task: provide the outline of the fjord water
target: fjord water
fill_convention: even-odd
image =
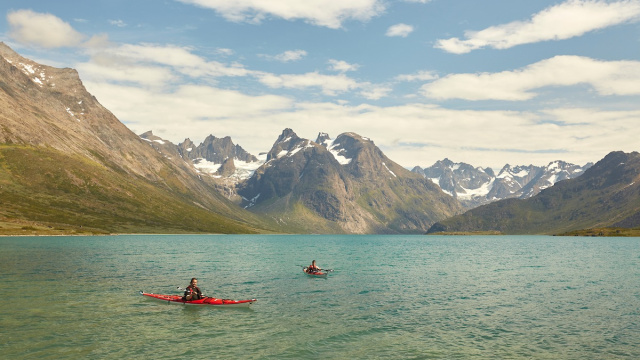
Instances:
[[[305,357],[332,359],[369,359],[373,358],[432,359],[640,359],[640,239],[525,236],[480,236],[458,237],[418,236],[195,236],[126,236],[94,237],[0,237],[0,354],[5,358],[187,358],[299,359]],[[194,275],[204,292],[218,297],[236,299],[259,298],[251,309],[225,309],[172,305],[139,296],[139,290],[157,293],[176,293],[176,286],[185,287]],[[297,265],[306,265],[315,258],[321,267],[336,269],[326,278],[308,278]]]

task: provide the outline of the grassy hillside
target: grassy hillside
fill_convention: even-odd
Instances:
[[[256,226],[209,211],[189,195],[179,182],[171,183],[172,176],[166,176],[169,183],[157,183],[119,171],[117,167],[108,167],[82,156],[70,156],[50,148],[0,144],[0,234],[65,233],[246,233],[265,232],[268,225]]]

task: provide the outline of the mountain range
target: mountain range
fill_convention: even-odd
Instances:
[[[229,137],[221,139],[210,136],[197,146],[187,139],[182,143],[175,145],[148,132],[139,135],[158,151],[169,156],[178,156],[198,170],[204,176],[208,175],[218,184],[217,189],[240,206],[268,218],[285,227],[297,232],[336,233],[423,233],[436,221],[461,212],[462,208],[458,202],[423,177],[409,171],[386,157],[373,141],[354,133],[341,134],[333,140],[325,133],[320,133],[315,141],[301,138],[291,129],[285,129],[268,152],[255,157],[233,143]]]
[[[640,227],[640,153],[612,152],[587,170],[579,177],[559,182],[528,199],[508,199],[478,207],[459,215],[434,224],[430,229],[429,233],[444,232],[472,232],[495,231],[507,234],[556,234],[578,229],[606,227],[635,228]]]
[[[427,168],[414,167],[412,171],[421,174],[436,184],[440,186],[442,190],[459,200],[464,207],[469,209],[495,201],[511,198],[525,199],[535,195],[559,181],[575,178],[594,164],[590,163],[583,166],[572,164],[562,161],[554,161],[545,166],[513,166],[506,164],[497,174],[490,168],[482,168],[463,163],[455,163],[448,159],[444,159]]]
[[[0,212],[0,234],[141,233],[294,233],[415,234],[444,231],[499,231],[505,233],[552,233],[597,225],[632,227],[638,226],[638,154],[612,153],[595,165],[580,166],[558,161],[545,166],[505,166],[499,173],[446,159],[424,169],[419,167],[409,171],[388,158],[371,139],[347,131],[333,138],[321,132],[314,141],[300,137],[291,129],[284,129],[269,151],[253,156],[227,137],[220,138],[210,135],[198,146],[188,139],[176,145],[149,132],[135,135],[85,89],[75,70],[49,67],[22,57],[0,42]]]

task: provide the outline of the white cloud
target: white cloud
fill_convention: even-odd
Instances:
[[[414,31],[414,27],[406,24],[400,23],[389,27],[386,33],[386,36],[391,37],[406,37],[411,33]]]
[[[86,71],[87,76],[91,78],[99,78],[120,81],[130,81],[151,86],[158,86],[163,82],[170,83],[175,81],[177,74],[194,78],[208,77],[214,79],[218,77],[238,77],[247,76],[254,73],[237,64],[225,64],[215,61],[209,61],[193,53],[191,48],[171,45],[137,44],[123,44],[123,45],[93,50],[91,63],[78,65],[79,70]],[[135,73],[126,76],[117,74],[117,72],[126,73]]]
[[[112,25],[119,27],[125,27],[128,25],[122,20],[117,19],[119,20],[109,20],[109,23]]]
[[[582,84],[590,85],[601,95],[640,95],[640,61],[602,61],[580,56],[557,56],[533,64],[519,70],[496,73],[464,74],[453,74],[424,85],[420,89],[426,97],[437,99],[495,100],[519,101],[533,98],[537,95],[533,90],[549,86],[570,86]]]
[[[454,38],[438,40],[435,46],[451,53],[461,54],[485,47],[491,47],[497,49],[506,49],[518,45],[553,40],[562,40],[582,35],[588,32],[627,22],[640,20],[640,0],[627,0],[612,2],[601,0],[571,0],[548,8],[534,15],[527,21],[516,21],[506,24],[495,26],[479,31],[465,31],[465,40]]]
[[[84,36],[72,28],[68,23],[53,15],[44,13],[37,13],[30,10],[18,10],[8,13],[7,20],[10,28],[9,32],[9,36],[19,42],[25,44],[29,44],[48,48],[71,47],[79,46],[84,39]]]
[[[286,74],[280,75],[268,73],[262,73],[258,78],[261,83],[271,88],[284,88],[303,89],[313,87],[319,87],[325,95],[334,96],[337,94],[359,88],[360,84],[356,81],[342,74],[336,75],[324,75],[317,72],[302,74]]]
[[[268,59],[277,61],[285,63],[288,62],[296,61],[300,60],[307,55],[307,52],[303,50],[289,50],[277,55],[272,56],[270,55],[260,55],[260,56]]]
[[[399,75],[394,78],[397,81],[405,82],[422,81],[428,81],[433,80],[438,78],[437,74],[431,71],[419,71],[419,72],[412,74],[405,74]]]
[[[285,113],[294,107],[291,99],[273,95],[251,96],[235,91],[206,86],[186,85],[171,91],[160,91],[132,86],[102,82],[85,81],[85,86],[105,106],[133,131],[138,134],[148,130],[153,130],[155,134],[177,143],[188,137],[195,141],[201,141],[208,135],[224,136],[231,135],[235,143],[254,149],[262,149],[267,147],[287,125],[272,115]]]
[[[234,54],[235,52],[234,50],[226,48],[220,48],[216,49],[216,52],[221,55],[226,56],[230,56]]]
[[[359,69],[360,65],[356,64],[350,64],[344,61],[340,60],[331,59],[328,61],[329,65],[329,70],[335,71],[343,73],[349,71],[355,71]]]
[[[288,20],[303,20],[315,25],[336,29],[341,28],[344,21],[351,20],[366,21],[380,14],[385,10],[382,0],[354,0],[346,1],[324,0],[271,0],[267,1],[261,0],[244,0],[240,1],[218,0],[178,0],[184,3],[192,4],[215,10],[228,20],[236,22],[249,22],[258,23],[268,17],[276,17]]]
[[[90,62],[77,64],[76,68],[79,72],[83,80],[94,82],[112,82],[137,84],[141,86],[155,88],[161,88],[180,79],[170,68],[154,65],[143,65],[134,63],[130,63],[122,59],[115,58],[106,54],[98,54],[92,58]]]
[[[369,100],[378,100],[382,98],[387,96],[393,89],[389,87],[382,85],[371,85],[366,87],[360,93],[361,96]]]
[[[640,111],[605,111],[595,108],[590,109],[570,108],[551,109],[540,112],[453,110],[433,105],[417,104],[383,107],[364,104],[355,106],[331,103],[297,103],[288,98],[274,95],[254,96],[208,86],[182,86],[172,91],[159,91],[113,84],[86,82],[87,89],[137,134],[151,129],[160,136],[177,143],[188,137],[195,142],[201,141],[209,134],[228,136],[253,154],[269,150],[275,139],[285,127],[291,127],[302,137],[314,139],[318,132],[327,132],[334,137],[345,131],[352,131],[371,138],[390,158],[404,166],[427,166],[446,157],[480,166],[501,167],[506,163],[517,164],[543,164],[559,159],[580,164],[598,160],[612,150],[637,151],[637,120],[640,116]]]

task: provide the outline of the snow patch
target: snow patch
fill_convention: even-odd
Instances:
[[[529,171],[524,169],[519,172],[515,174],[513,174],[514,176],[519,177],[524,177],[528,175],[529,175]]]
[[[336,148],[340,145],[334,143],[335,140],[328,140],[330,141],[325,141],[326,147],[327,149],[341,165],[345,165],[349,164],[352,160],[351,158],[348,158],[340,154],[343,150],[344,149],[338,149]]]
[[[23,69],[23,73],[24,72],[27,74],[35,74],[35,70],[34,70],[32,65],[28,64],[20,63],[18,64],[21,65]]]
[[[204,172],[209,174],[211,175],[218,171],[222,164],[217,164],[213,162],[208,161],[204,158],[198,158],[193,161],[194,165],[198,171]]]
[[[395,177],[397,177],[397,175],[387,167],[387,166],[384,162],[382,163],[383,165],[387,170],[388,171]]]
[[[71,110],[70,108],[66,108],[67,113],[73,118],[79,122],[80,122],[80,118],[79,120]]]
[[[233,176],[241,180],[249,179],[261,165],[264,164],[264,160],[261,161],[249,162],[242,161],[234,158],[234,162],[236,169],[236,171]]]
[[[481,196],[482,197],[486,197],[492,189],[494,184],[493,178],[492,180],[475,189],[470,189],[462,188],[465,193],[457,192],[457,198],[465,200],[469,200],[475,197]]]

